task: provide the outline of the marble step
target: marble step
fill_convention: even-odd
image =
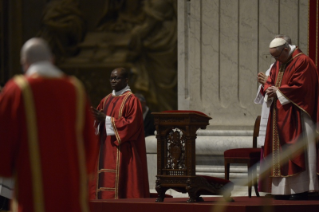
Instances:
[[[201,172],[205,172],[220,173],[224,173],[224,166],[220,166],[216,165],[212,166],[206,165],[196,165],[196,171]],[[231,165],[230,168],[230,172],[241,173],[247,173],[247,166],[238,165],[234,166]]]
[[[223,178],[225,177],[224,170],[224,166],[215,166],[201,165],[197,165],[196,168],[196,175],[203,175],[221,178]],[[247,167],[245,166],[232,166],[231,164],[230,169],[230,180],[235,179],[246,178],[248,177],[247,172]],[[258,167],[257,170],[258,172]]]

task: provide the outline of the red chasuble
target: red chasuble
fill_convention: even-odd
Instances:
[[[111,121],[115,134],[111,136],[106,136],[105,123],[101,123],[99,131],[100,133],[100,155],[98,167],[97,178],[91,187],[91,199],[130,198],[144,198],[149,197],[149,190],[147,166],[145,141],[144,136],[143,119],[142,110],[139,99],[130,92],[128,91],[119,96],[112,96],[111,94],[102,99],[97,108],[99,110],[103,110],[106,115],[112,117]]]
[[[284,145],[294,145],[300,135],[303,131],[301,121],[301,111],[305,112],[312,120],[316,124],[319,120],[318,116],[319,106],[318,108],[319,98],[318,75],[317,70],[312,60],[298,49],[293,52],[291,60],[284,64],[277,61],[273,66],[270,73],[270,76],[265,84],[264,91],[269,87],[274,85],[279,88],[279,91],[291,102],[283,106],[276,97],[270,108],[270,114],[268,122],[265,143],[265,156],[272,154],[273,160],[273,166],[271,172],[271,177],[285,177],[294,175],[305,170],[305,156],[303,153],[295,157],[291,157],[287,164],[279,164],[281,148]]]
[[[14,196],[11,211],[28,212],[54,212],[61,211],[80,212],[89,211],[88,203],[89,203],[87,180],[88,174],[94,171],[98,153],[98,140],[94,133],[93,119],[83,87],[78,80],[72,77],[53,78],[29,77],[19,76],[8,82],[0,96],[0,153],[1,157],[0,170],[0,175],[6,177],[15,177]]]

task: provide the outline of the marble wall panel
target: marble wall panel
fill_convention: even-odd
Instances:
[[[239,38],[238,46],[239,56],[239,63],[238,70],[239,74],[238,79],[238,84],[239,106],[244,110],[246,114],[251,113],[251,112],[256,113],[255,107],[252,107],[252,101],[256,94],[256,89],[257,85],[256,76],[258,65],[256,62],[258,58],[257,51],[258,53],[258,39],[257,35],[258,27],[258,5],[255,0],[241,0],[239,7],[239,30],[238,34]]]
[[[188,84],[190,89],[188,89],[190,100],[190,106],[189,104],[190,109],[195,109],[201,101],[201,86],[202,80],[201,82],[202,69],[201,64],[202,66],[202,56],[201,52],[202,42],[202,31],[201,33],[202,25],[202,1],[192,1],[189,10],[190,15],[188,20],[189,22],[189,29],[188,38],[190,41],[188,47],[188,69],[189,67]]]
[[[212,112],[211,108],[218,108],[220,104],[219,93],[220,87],[220,83],[219,79],[220,75],[219,70],[220,70],[219,63],[220,59],[219,54],[220,47],[219,43],[220,39],[219,32],[219,25],[220,19],[219,12],[220,0],[203,0],[202,15],[202,59],[202,81],[201,105],[201,110],[205,113],[210,116]],[[209,92],[213,90],[214,92]]]
[[[259,19],[258,26],[259,28],[258,33],[259,47],[258,45],[259,51],[259,56],[258,61],[256,61],[258,64],[258,72],[264,72],[269,68],[270,64],[274,62],[275,61],[271,56],[269,53],[269,44],[272,39],[275,35],[279,33],[279,0],[266,0],[268,1],[259,0]]]
[[[228,108],[238,103],[238,53],[239,55],[238,48],[238,5],[239,1],[228,0],[220,1],[220,11],[219,9],[220,17],[220,66],[219,70],[220,74],[220,87],[219,91],[220,101],[221,107]]]
[[[187,50],[188,44],[188,22],[187,22],[189,14],[188,8],[189,6],[189,2],[183,1],[178,1],[178,9],[177,7],[178,13],[178,24],[177,28],[178,32],[178,40],[177,38],[178,46],[178,109],[182,110],[185,109],[189,109],[188,86],[188,67],[187,63],[188,59],[188,48]]]
[[[297,44],[298,46],[299,37],[299,33],[295,33],[298,32],[299,18],[299,10],[298,8],[299,4],[299,0],[289,0],[281,1],[283,0],[280,1],[279,10],[280,17],[279,20],[279,34],[285,34],[290,36],[293,44]]]
[[[299,30],[298,28],[299,38],[298,45],[299,47],[303,52],[304,53],[308,55],[308,24],[309,24],[308,20],[308,16],[309,8],[308,10],[309,2],[310,1],[299,0]]]

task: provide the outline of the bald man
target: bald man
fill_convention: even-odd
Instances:
[[[93,172],[96,163],[98,146],[97,138],[94,133],[93,120],[89,104],[83,86],[76,78],[67,76],[52,64],[53,58],[46,42],[39,38],[32,38],[25,43],[21,50],[21,63],[25,76],[16,76],[7,83],[0,95],[0,153],[1,157],[0,170],[0,175],[6,177],[15,177],[15,191],[11,211],[28,212],[43,212],[70,211],[77,212],[89,211],[88,200],[87,182],[88,174]]]
[[[315,125],[319,120],[319,83],[317,70],[315,65],[311,59],[303,53],[298,47],[289,45],[283,38],[274,38],[269,45],[269,51],[276,61],[271,69],[269,77],[264,85],[265,101],[271,100],[270,113],[267,126],[264,149],[264,156],[271,156],[273,162],[270,175],[272,183],[271,188],[271,193],[278,199],[301,200],[307,199],[308,192],[319,190],[317,176],[318,170],[317,149],[312,134],[315,129]],[[298,155],[290,158],[287,163],[283,164],[280,162],[281,151],[284,146],[289,147],[299,142],[298,138],[302,138],[306,139],[308,144],[306,150]]]

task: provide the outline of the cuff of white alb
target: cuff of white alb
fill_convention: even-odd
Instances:
[[[111,120],[111,117],[110,116],[106,116],[105,120],[105,124],[106,132],[107,136],[115,135]]]
[[[278,99],[282,106],[283,105],[290,103],[290,99],[289,101],[286,97],[284,97],[280,91],[279,92],[279,88],[276,92],[276,93]]]
[[[95,135],[98,135],[99,134],[99,130],[100,124],[95,124],[98,122],[94,121],[95,133]]]

